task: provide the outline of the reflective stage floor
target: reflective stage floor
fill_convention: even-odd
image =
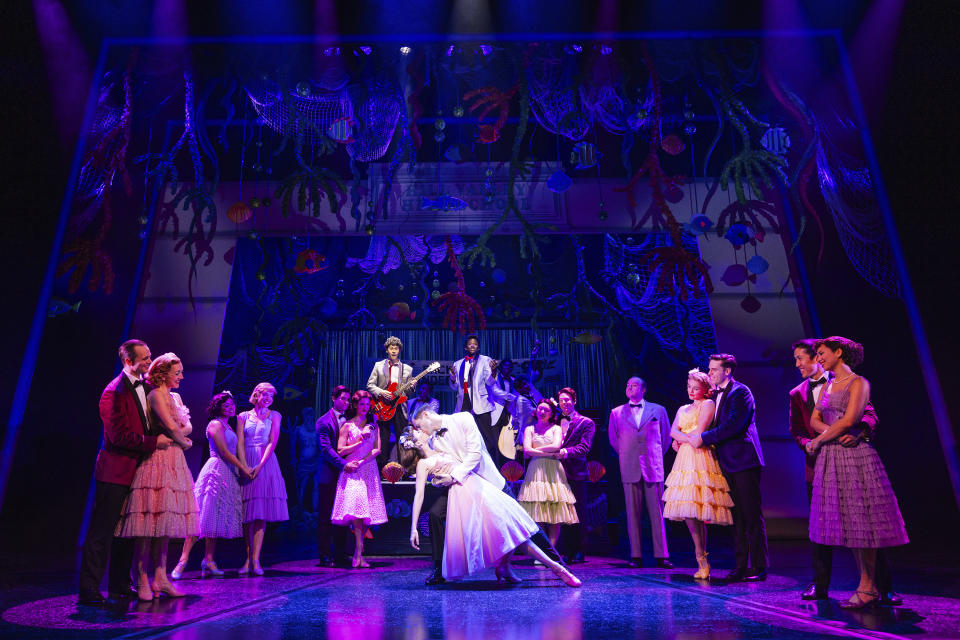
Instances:
[[[548,571],[533,567],[521,558],[515,564],[523,584],[498,587],[491,569],[459,583],[427,588],[423,582],[430,570],[427,558],[372,557],[374,568],[354,570],[317,568],[314,560],[276,560],[261,578],[238,577],[235,570],[220,578],[200,580],[198,571],[189,571],[178,585],[187,597],[132,604],[125,612],[78,607],[68,572],[32,573],[22,569],[13,572],[3,590],[0,638],[143,638],[262,640],[289,638],[372,640],[383,638],[543,639],[616,638],[891,638],[895,637],[960,638],[960,596],[955,567],[905,568],[901,557],[893,560],[898,589],[904,596],[904,605],[853,612],[841,610],[836,603],[849,597],[855,582],[853,565],[840,550],[830,601],[801,602],[798,592],[806,585],[809,557],[803,544],[773,545],[773,572],[766,582],[723,586],[693,580],[692,560],[681,555],[674,570],[628,568],[623,560],[588,555],[588,563],[572,567],[584,583],[581,589],[567,588]],[[713,573],[723,575],[724,564],[716,563]]]

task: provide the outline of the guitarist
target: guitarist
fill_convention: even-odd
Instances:
[[[373,396],[388,402],[394,398],[388,388],[391,384],[396,384],[395,390],[405,384],[412,375],[412,367],[400,362],[399,358],[403,345],[399,338],[390,335],[384,344],[387,357],[375,363],[367,381],[367,389]],[[391,425],[397,443],[408,423],[407,407],[405,403],[399,405],[393,417],[389,420],[378,420],[380,432],[381,451],[377,458],[377,464],[380,469],[388,462],[391,449],[389,445]]]

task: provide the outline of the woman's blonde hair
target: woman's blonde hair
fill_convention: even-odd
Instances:
[[[182,363],[178,356],[170,351],[159,356],[153,360],[146,374],[147,381],[154,386],[159,386],[167,383],[167,378],[174,365]]]
[[[270,382],[261,382],[255,386],[249,398],[250,403],[255,406],[258,402],[261,393],[265,391],[270,391],[275,397],[277,394],[277,390]]]
[[[692,380],[699,384],[704,389],[704,398],[711,398],[713,395],[713,390],[708,375],[697,368],[688,371],[688,380]]]

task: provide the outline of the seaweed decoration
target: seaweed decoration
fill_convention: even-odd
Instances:
[[[496,263],[495,256],[487,246],[489,239],[511,216],[515,217],[521,226],[519,253],[522,259],[539,260],[540,254],[538,243],[540,239],[537,232],[540,226],[529,222],[523,216],[518,207],[515,191],[515,184],[518,178],[529,176],[533,169],[533,163],[520,160],[519,155],[522,141],[525,136],[530,116],[530,99],[525,74],[522,69],[516,86],[519,99],[520,114],[516,132],[513,142],[508,170],[508,177],[506,193],[507,201],[504,210],[499,219],[480,235],[475,245],[466,250],[462,257],[467,268],[471,268],[477,261],[482,266],[494,267]],[[537,44],[533,43],[527,50],[523,66],[527,66],[532,50]]]
[[[452,331],[463,334],[468,331],[473,332],[478,328],[483,330],[486,325],[486,319],[480,304],[473,298],[466,293],[464,276],[456,256],[451,238],[447,235],[445,242],[447,260],[455,275],[457,286],[455,291],[442,294],[432,303],[439,311],[444,313],[443,327]]]
[[[760,183],[770,189],[774,187],[774,177],[779,178],[782,184],[789,185],[789,181],[784,170],[787,165],[786,160],[772,151],[752,148],[750,127],[761,135],[770,128],[769,124],[759,121],[740,100],[730,96],[722,97],[723,108],[728,121],[739,134],[744,147],[741,151],[727,161],[721,171],[720,178],[721,187],[726,191],[732,181],[739,202],[746,202],[745,184],[749,184],[755,193],[761,193]]]
[[[614,316],[622,316],[620,309],[611,303],[593,287],[587,276],[583,254],[583,248],[577,235],[571,235],[570,238],[575,255],[577,266],[577,278],[569,292],[553,294],[545,300],[547,304],[555,304],[558,310],[562,312],[566,320],[575,320],[584,309],[589,310],[591,306],[590,301],[593,297],[602,304],[604,308]]]
[[[339,233],[346,231],[346,221],[339,212],[347,198],[347,187],[342,178],[335,172],[326,168],[314,169],[301,164],[301,170],[293,173],[283,180],[277,187],[274,195],[281,203],[283,218],[289,217],[294,211],[304,212],[315,218],[320,218],[320,203],[326,198],[331,213],[336,216],[339,226]],[[319,219],[318,223],[324,232],[330,232],[328,225]]]

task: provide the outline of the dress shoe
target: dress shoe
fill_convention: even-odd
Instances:
[[[675,569],[674,564],[667,558],[657,558],[656,561],[656,565],[658,568],[669,569]]]
[[[335,566],[333,558],[329,556],[322,556],[316,566],[319,567],[327,567],[327,568]]]
[[[746,568],[736,568],[725,575],[717,584],[730,584],[744,581],[746,576],[747,571]]]
[[[893,591],[886,592],[881,592],[879,600],[879,604],[887,606],[899,606],[903,604],[903,599],[901,595]]]
[[[441,570],[435,569],[433,573],[426,579],[425,584],[431,586],[438,585],[446,583],[446,579],[442,575]]]
[[[182,576],[186,569],[186,562],[182,561],[179,561],[173,570],[170,572],[169,577],[174,580],[179,580]]]
[[[155,580],[151,587],[155,598],[159,597],[161,593],[173,598],[185,597],[185,594],[177,589],[169,582],[159,583]]]
[[[746,574],[743,579],[746,582],[761,582],[767,579],[767,569],[760,569]]]
[[[565,564],[569,565],[576,564],[580,564],[586,562],[583,554],[578,552],[578,553],[567,555],[564,559]]]
[[[129,601],[138,598],[138,593],[132,586],[125,589],[125,590],[113,592],[114,591],[108,592],[108,600],[120,602],[121,601]]]
[[[642,568],[642,562],[641,558],[631,558],[628,563],[629,568]]]
[[[509,585],[518,584],[522,582],[522,581],[512,570],[509,564],[506,564],[495,567],[495,574],[498,584],[505,583]]]
[[[205,578],[208,574],[212,576],[224,576],[224,571],[219,569],[215,562],[212,561],[208,563],[205,559],[201,561],[201,578]]]
[[[879,604],[879,593],[866,591],[857,590],[850,600],[839,603],[841,609],[859,610],[872,607]]]
[[[811,583],[801,594],[801,599],[806,601],[817,600],[823,600],[828,598],[828,589],[819,587],[816,583]]]
[[[79,605],[86,606],[101,607],[106,604],[106,599],[99,592],[93,591],[95,592],[79,592],[77,601]]]

